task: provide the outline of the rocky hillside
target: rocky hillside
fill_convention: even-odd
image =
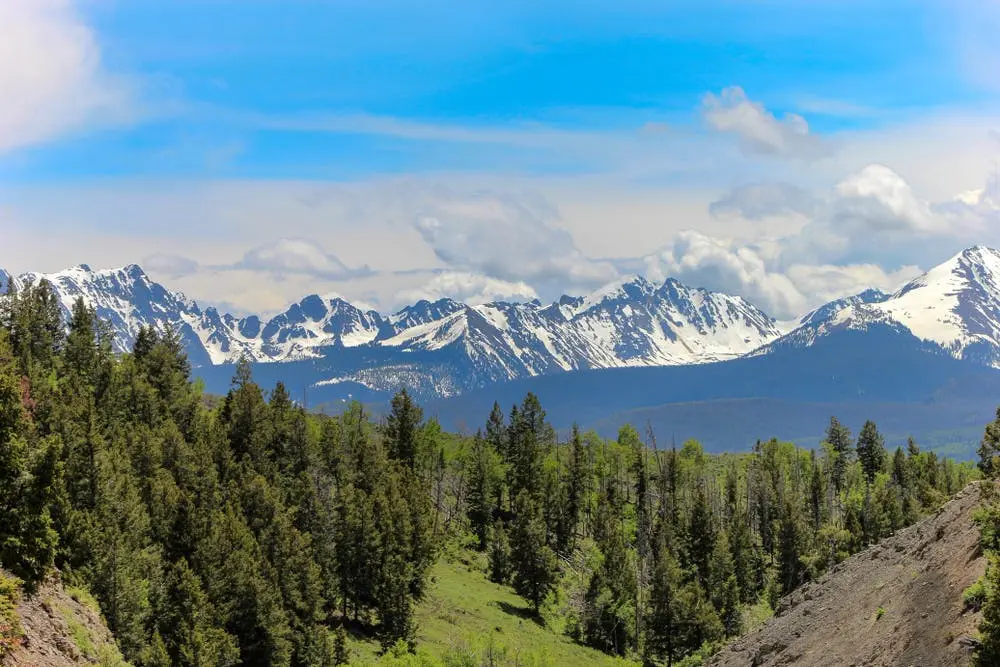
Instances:
[[[931,517],[844,561],[818,580],[805,585],[781,601],[775,617],[758,630],[736,641],[707,664],[715,666],[846,666],[932,665],[938,667],[968,665],[971,657],[963,639],[973,636],[979,623],[979,614],[964,609],[963,592],[983,574],[986,562],[979,549],[979,531],[972,521],[973,512],[979,503],[979,490],[973,483]]]
[[[19,629],[13,652],[0,658],[1,667],[72,667],[78,665],[100,665],[104,667],[129,667],[129,663],[124,661],[111,633],[100,614],[96,603],[85,591],[64,587],[57,576],[47,581],[33,596],[20,598],[15,609]]]

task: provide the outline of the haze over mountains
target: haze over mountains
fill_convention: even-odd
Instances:
[[[81,295],[112,325],[116,348],[129,349],[141,325],[178,329],[194,366],[211,390],[223,391],[232,375],[232,364],[245,354],[265,384],[282,379],[295,394],[308,390],[310,404],[356,398],[379,402],[401,386],[409,387],[454,423],[472,419],[488,396],[545,388],[555,418],[561,401],[578,400],[585,386],[595,424],[610,423],[622,412],[670,405],[671,423],[678,423],[677,406],[698,403],[703,409],[687,411],[689,421],[706,419],[705,404],[723,400],[778,400],[763,412],[784,410],[780,402],[794,400],[803,404],[888,401],[896,405],[936,397],[937,406],[951,405],[957,375],[976,378],[963,386],[992,381],[1000,364],[1000,251],[978,246],[967,249],[890,294],[872,290],[834,301],[803,315],[791,330],[781,331],[774,319],[743,298],[685,285],[671,278],[659,284],[634,275],[585,296],[564,296],[552,304],[499,302],[474,307],[449,299],[421,301],[389,315],[357,307],[337,295],[309,295],[269,320],[253,315],[240,318],[197,303],[151,280],[138,265],[97,272],[83,265],[52,274],[26,274],[12,279],[0,271],[0,290],[44,278],[54,285],[66,310]],[[962,428],[941,415],[941,428]],[[985,417],[970,409],[978,425]]]

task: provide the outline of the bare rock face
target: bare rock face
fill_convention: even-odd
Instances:
[[[962,593],[984,573],[986,563],[979,546],[979,532],[971,518],[979,503],[978,484],[972,484],[930,517],[840,563],[822,577],[801,587],[781,601],[775,616],[759,629],[736,641],[708,662],[712,666],[756,667],[786,665],[843,667],[848,666],[911,666],[944,667],[970,664],[971,636],[975,633],[981,615],[965,609]]]
[[[24,634],[21,646],[3,661],[3,667],[70,667],[99,664],[111,667],[128,667],[128,663],[123,660],[112,635],[92,600],[82,594],[66,592],[56,575],[47,582],[32,596],[25,596],[16,607]]]

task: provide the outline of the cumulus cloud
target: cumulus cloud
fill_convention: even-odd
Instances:
[[[591,259],[583,255],[567,231],[556,226],[557,214],[545,201],[496,193],[483,192],[474,195],[441,197],[415,218],[414,226],[439,259],[454,270],[480,274],[505,281],[530,283],[540,290],[549,285],[557,290],[569,287],[594,287],[612,279],[618,274],[610,263]]]
[[[796,263],[783,267],[778,264],[774,246],[740,245],[728,240],[711,237],[689,229],[677,235],[670,244],[647,258],[648,274],[655,279],[671,276],[691,285],[742,296],[779,320],[787,320],[799,316],[823,303],[873,287],[888,291],[895,290],[907,280],[919,274],[921,269],[911,264],[889,272],[877,264],[823,265]]]
[[[735,135],[740,141],[744,153],[808,159],[823,157],[830,152],[829,146],[819,137],[811,132],[805,118],[793,113],[787,113],[780,120],[760,103],[750,100],[740,86],[724,88],[719,95],[709,93],[704,96],[702,103],[702,115],[709,126],[718,132]]]
[[[884,165],[872,164],[842,180],[835,188],[830,209],[831,224],[869,231],[886,231],[939,232],[947,229],[947,222],[933,213],[928,202],[918,199],[907,182],[898,174]]]
[[[447,297],[472,305],[476,305],[497,301],[515,301],[522,302],[536,299],[540,296],[532,287],[523,281],[513,282],[501,280],[475,273],[446,271],[434,275],[429,281],[417,288],[404,289],[396,294],[395,299],[396,304],[411,304],[423,299],[433,301]]]
[[[794,185],[785,183],[758,183],[743,185],[733,189],[723,197],[710,204],[709,211],[714,217],[738,216],[748,220],[757,221],[767,218],[793,214],[810,215],[815,212],[817,201],[810,193]]]
[[[980,243],[1000,226],[1000,176],[994,174],[982,189],[966,192],[941,203],[921,198],[899,174],[884,165],[872,164],[842,179],[824,195],[813,197],[798,188],[782,184],[742,186],[711,205],[713,215],[734,215],[750,221],[787,213],[804,213],[808,219],[798,233],[746,243],[690,231],[679,233],[667,246],[645,259],[651,277],[671,276],[706,288],[742,295],[780,319],[794,317],[825,302],[872,287],[891,292],[921,272],[920,263],[926,267],[940,261],[959,246]]]
[[[326,252],[316,241],[304,238],[282,238],[275,242],[256,247],[246,252],[241,260],[235,263],[231,268],[244,270],[268,272],[281,275],[286,274],[303,274],[335,280],[370,273],[370,269],[366,266],[359,269],[351,269],[335,256]]]
[[[771,270],[758,250],[749,246],[737,246],[730,242],[709,236],[693,230],[680,232],[667,246],[647,258],[647,274],[657,281],[669,276],[691,285],[742,296],[772,315],[780,318],[794,315],[805,306],[805,298],[786,275]]]
[[[102,69],[100,49],[95,33],[82,19],[71,0],[0,0],[0,24],[3,34],[0,44],[0,89],[4,97],[0,109],[0,153],[45,141],[91,123],[107,123],[126,118],[129,112],[129,102],[125,89]]]
[[[778,215],[799,214],[807,219],[797,234],[780,240],[774,261],[777,266],[788,267],[794,264],[880,264],[891,258],[890,264],[898,265],[916,258],[934,259],[932,240],[955,244],[978,242],[1000,223],[1000,183],[994,176],[984,189],[967,192],[946,202],[933,202],[919,196],[904,178],[887,166],[872,164],[845,177],[826,193],[814,196],[796,187],[781,183],[740,186],[712,204],[710,210],[716,217],[735,216],[751,222]]]

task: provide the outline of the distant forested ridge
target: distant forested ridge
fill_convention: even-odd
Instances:
[[[579,430],[557,434],[534,393],[511,406],[494,405],[475,434],[444,433],[404,389],[394,397],[386,417],[376,422],[357,403],[336,417],[306,412],[280,383],[266,391],[255,383],[248,363],[240,363],[225,397],[206,396],[192,377],[179,337],[142,329],[131,353],[114,354],[106,328],[80,299],[65,331],[58,302],[47,282],[25,286],[4,301],[0,310],[0,566],[20,579],[27,593],[52,570],[94,594],[127,660],[140,666],[345,665],[367,640],[387,649],[383,663],[403,664],[496,664],[488,651],[465,647],[437,657],[421,653],[416,609],[434,584],[428,574],[436,559],[463,552],[524,599],[523,613],[609,655],[654,664],[693,663],[771,612],[779,597],[860,549],[912,522],[964,486],[976,470],[921,450],[915,442],[889,449],[875,424],[868,421],[856,436],[832,418],[822,447],[812,451],[774,440],[758,442],[750,453],[707,455],[696,441],[665,445],[627,425],[611,441]],[[0,658],[4,653],[4,626],[0,615]]]

